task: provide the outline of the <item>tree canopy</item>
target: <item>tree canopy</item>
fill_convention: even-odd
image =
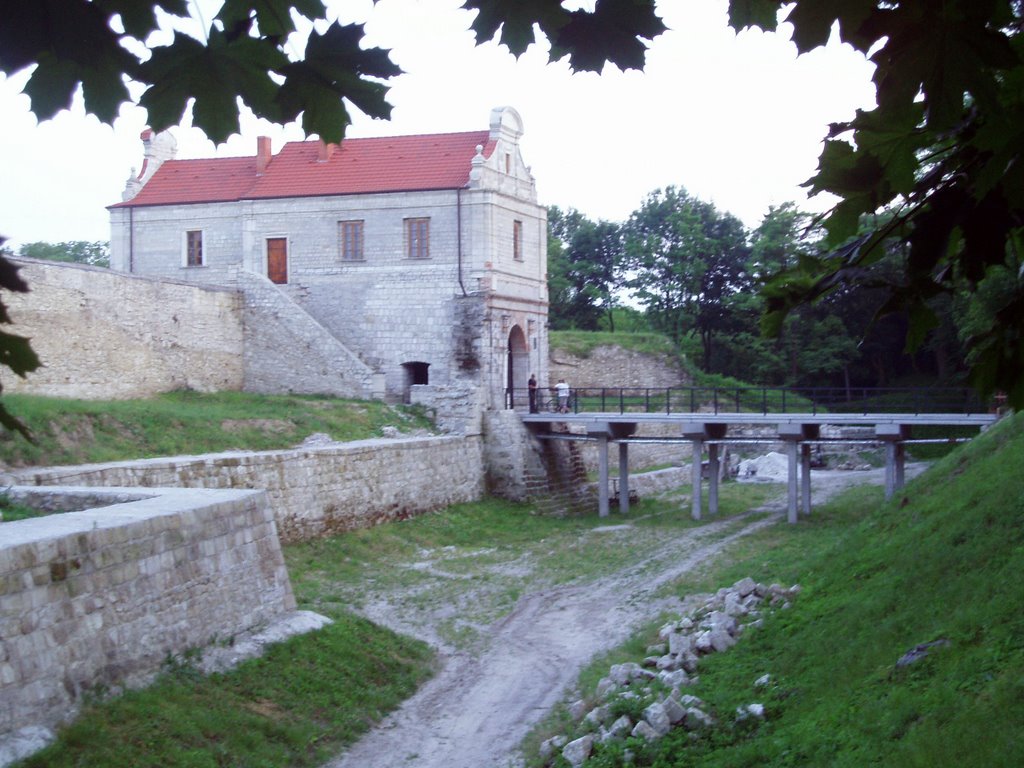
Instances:
[[[109,243],[105,241],[71,241],[56,243],[41,241],[23,244],[19,249],[18,254],[23,257],[54,261],[74,263],[103,267],[109,267]]]
[[[941,321],[939,297],[984,296],[986,321],[974,324],[968,343],[973,382],[984,393],[1005,389],[1013,406],[1024,406],[1024,284],[1021,274],[1024,222],[1024,44],[1019,33],[1024,19],[1021,0],[921,0],[820,2],[816,0],[797,0],[787,15],[800,54],[825,43],[835,27],[841,39],[870,58],[875,67],[876,109],[858,111],[853,120],[832,125],[816,175],[807,183],[812,193],[831,192],[841,199],[823,220],[829,252],[784,272],[768,286],[766,328],[777,332],[787,311],[854,285],[884,289],[886,297],[877,316],[900,310],[908,313],[907,345],[914,350]],[[731,24],[776,30],[781,0],[731,0]],[[881,279],[872,267],[887,257],[886,243],[896,237],[908,246],[902,270]],[[996,292],[982,288],[996,274],[1004,290]]]

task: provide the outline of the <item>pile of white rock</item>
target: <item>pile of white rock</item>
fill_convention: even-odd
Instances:
[[[574,738],[560,734],[541,743],[540,753],[546,765],[553,765],[559,755],[575,768],[584,764],[597,744],[634,736],[650,742],[659,739],[678,727],[694,733],[715,726],[718,720],[698,696],[682,693],[683,688],[695,684],[698,661],[702,656],[731,649],[745,630],[761,624],[765,606],[787,608],[800,589],[798,584],[786,589],[776,584],[765,586],[748,577],[727,588],[721,589],[688,614],[662,627],[659,633],[661,642],[648,648],[648,656],[640,663],[625,663],[612,666],[608,675],[599,681],[596,692],[599,704],[579,699],[568,706],[575,725]],[[764,720],[766,710],[761,702],[752,702],[738,708],[732,721]],[[771,677],[765,673],[753,683],[755,690],[771,686]],[[643,713],[637,717],[615,712]]]

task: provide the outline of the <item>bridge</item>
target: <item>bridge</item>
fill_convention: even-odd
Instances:
[[[625,514],[629,509],[628,448],[632,442],[684,442],[692,445],[692,518],[700,520],[702,509],[704,448],[708,454],[708,507],[711,514],[717,513],[721,445],[775,440],[784,443],[788,461],[788,521],[796,524],[799,512],[811,513],[811,447],[817,444],[864,442],[864,438],[826,438],[821,435],[823,426],[856,426],[872,430],[871,440],[885,447],[885,493],[888,500],[904,485],[906,446],[916,442],[933,442],[937,439],[914,440],[915,427],[936,427],[949,439],[955,428],[971,427],[981,430],[998,420],[1001,403],[983,404],[973,390],[961,388],[815,388],[715,387],[643,388],[604,387],[571,389],[560,398],[554,389],[537,390],[532,397],[526,389],[508,389],[506,405],[517,410],[536,436],[545,439],[587,440],[597,443],[599,458],[599,515],[609,515],[609,444],[618,445],[619,509]],[[650,423],[679,425],[679,437],[643,437],[639,428]],[[739,426],[755,425],[771,430],[771,435],[753,439],[729,434]],[[554,423],[582,427],[584,432],[555,432]]]

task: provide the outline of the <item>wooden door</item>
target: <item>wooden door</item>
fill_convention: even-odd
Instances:
[[[279,284],[286,284],[288,280],[287,251],[287,238],[267,238],[267,272],[268,278],[273,282]]]

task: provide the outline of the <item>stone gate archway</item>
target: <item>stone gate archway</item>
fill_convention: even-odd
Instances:
[[[519,325],[514,325],[509,333],[507,350],[506,381],[506,407],[527,406],[526,394],[527,384],[530,373],[529,368],[529,350],[525,334]]]

